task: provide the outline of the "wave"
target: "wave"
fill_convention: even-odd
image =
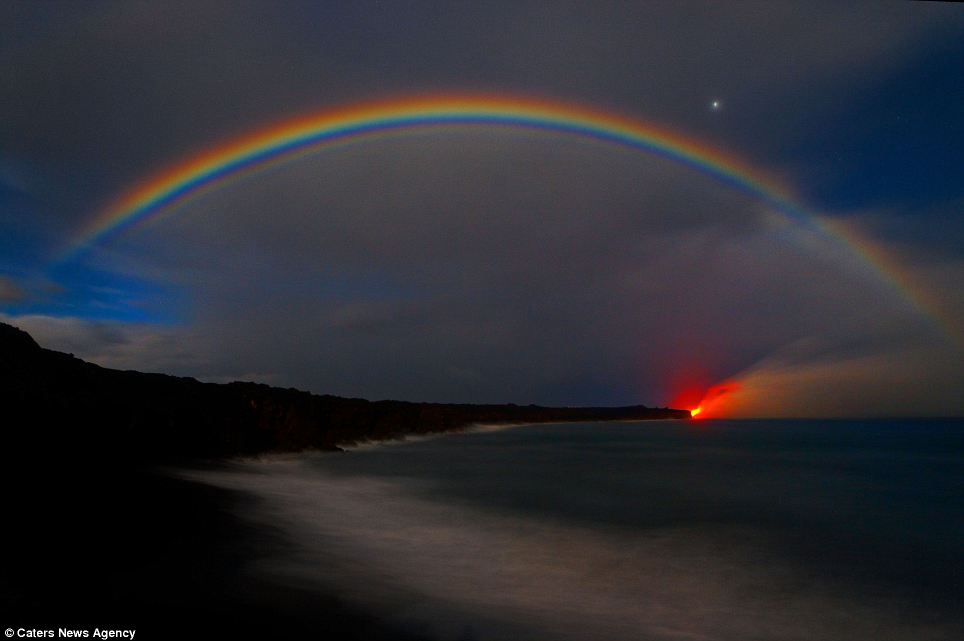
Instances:
[[[541,517],[537,518],[430,498],[430,481],[401,477],[347,476],[328,473],[318,463],[331,453],[238,463],[222,470],[181,470],[179,476],[221,487],[248,492],[260,498],[258,507],[245,515],[253,521],[283,528],[294,545],[252,568],[278,582],[336,590],[341,597],[439,639],[542,639],[615,641],[625,639],[809,639],[957,639],[961,628],[925,620],[926,613],[908,611],[896,598],[858,593],[839,586],[829,586],[782,559],[762,533],[746,528],[666,527],[635,532]]]
[[[360,440],[353,443],[342,443],[338,446],[349,451],[356,450],[364,450],[424,442],[459,435],[494,432],[531,425],[548,425],[552,423],[509,423],[481,424],[472,424],[458,429],[421,434],[406,434],[393,439],[379,440]]]

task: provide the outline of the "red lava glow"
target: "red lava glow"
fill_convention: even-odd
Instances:
[[[727,410],[731,400],[730,395],[740,389],[740,384],[734,381],[727,381],[725,382],[711,386],[705,393],[702,399],[695,408],[690,410],[691,418],[718,418],[728,414]]]
[[[683,385],[674,386],[674,391],[669,402],[669,407],[680,408],[687,408],[691,409],[700,407],[701,402],[705,396],[706,391],[710,382],[697,382],[693,381]]]

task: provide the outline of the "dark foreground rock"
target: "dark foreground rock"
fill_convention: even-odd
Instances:
[[[62,460],[32,469],[21,467],[16,475],[5,467],[3,544],[0,550],[0,628],[52,630],[65,629],[133,629],[141,641],[183,639],[308,639],[369,641],[421,639],[416,630],[402,630],[340,600],[337,594],[270,582],[251,569],[291,545],[280,532],[266,526],[256,527],[241,517],[254,499],[246,495],[185,481],[153,469],[118,466],[87,466]]]

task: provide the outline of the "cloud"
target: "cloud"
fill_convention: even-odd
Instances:
[[[378,95],[475,89],[544,94],[611,107],[713,139],[773,166],[789,140],[808,133],[815,112],[834,109],[833,95],[871,81],[925,42],[940,42],[962,26],[961,13],[938,5],[824,4],[768,3],[764,5],[648,4],[533,2],[442,5],[417,11],[405,3],[354,3],[333,7],[297,2],[287,4],[195,2],[122,2],[15,4],[0,9],[8,36],[0,46],[0,138],[5,154],[42,176],[53,219],[78,224],[126,185],[204,146],[287,116]],[[725,94],[728,106],[725,126],[706,112],[709,97]],[[760,121],[767,122],[766,135],[760,135]]]
[[[579,141],[524,133],[477,131],[402,137],[325,153],[212,193],[142,234],[121,239],[103,265],[181,285],[195,305],[191,317],[192,355],[204,354],[204,376],[223,377],[239,372],[275,372],[277,383],[342,395],[451,401],[571,403],[668,403],[675,395],[672,382],[700,378],[706,386],[725,380],[792,344],[809,341],[805,367],[841,358],[928,361],[920,341],[937,350],[933,325],[852,253],[792,225],[756,201],[674,163]],[[954,392],[952,361],[945,367],[918,371],[930,387],[923,406],[943,409]],[[856,399],[871,382],[842,371],[836,387]],[[787,413],[845,407],[825,396],[825,401],[805,408],[784,401]]]
[[[729,397],[717,399],[708,415],[740,417],[773,417],[856,416],[881,417],[934,415],[959,416],[964,413],[964,381],[960,351],[949,350],[939,345],[929,345],[855,357],[826,356],[803,362],[785,361],[779,355],[766,359],[734,377],[738,387]]]
[[[184,331],[173,328],[165,328],[147,324],[134,324],[69,317],[57,317],[38,314],[13,315],[0,313],[0,321],[13,325],[30,333],[42,347],[68,353],[103,366],[120,369],[135,369],[178,374],[203,370],[203,361],[196,356]]]
[[[858,251],[880,268],[921,312],[931,317],[946,335],[959,346],[964,346],[964,294],[959,285],[964,279],[964,257],[960,253],[960,245],[955,244],[954,238],[960,223],[957,216],[950,214],[942,218],[948,221],[940,230],[924,229],[913,220],[914,216],[884,211],[855,212],[826,221],[831,228],[855,246]]]
[[[11,303],[20,301],[25,297],[25,293],[10,277],[0,276],[0,303]]]
[[[854,255],[789,224],[753,201],[674,164],[573,141],[509,133],[478,132],[405,138],[322,155],[207,196],[146,233],[123,238],[103,264],[179,286],[193,305],[183,327],[30,316],[11,318],[47,345],[108,366],[175,373],[215,381],[249,379],[350,396],[451,401],[588,404],[601,403],[670,403],[676,381],[710,385],[734,380],[739,386],[719,399],[715,414],[795,416],[960,413],[961,356],[932,322]],[[937,299],[951,301],[962,271],[955,259],[920,261],[906,248],[876,240],[891,256],[903,256],[902,271],[931,286]],[[870,236],[876,217],[851,215],[851,238]]]

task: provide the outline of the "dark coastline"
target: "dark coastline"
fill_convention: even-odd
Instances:
[[[241,638],[417,639],[417,633],[395,629],[331,595],[275,585],[246,570],[248,564],[288,545],[281,532],[253,525],[241,517],[252,498],[232,491],[200,485],[163,472],[166,465],[211,465],[234,456],[307,449],[338,450],[338,444],[460,429],[477,422],[505,423],[686,418],[687,412],[638,406],[623,408],[552,408],[506,405],[473,406],[344,399],[247,383],[217,385],[163,375],[109,370],[39,346],[23,331],[0,324],[4,413],[2,437],[5,526],[0,578],[0,609],[5,629],[136,628],[138,639]]]
[[[225,384],[204,383],[194,379],[104,368],[63,353],[41,348],[26,332],[0,322],[0,351],[6,361],[0,375],[7,417],[15,419],[0,437],[7,451],[30,452],[51,448],[150,462],[188,461],[310,449],[337,450],[343,444],[457,430],[478,423],[521,423],[666,419],[689,419],[689,411],[641,406],[611,407],[559,407],[425,403],[345,398],[241,382]]]

